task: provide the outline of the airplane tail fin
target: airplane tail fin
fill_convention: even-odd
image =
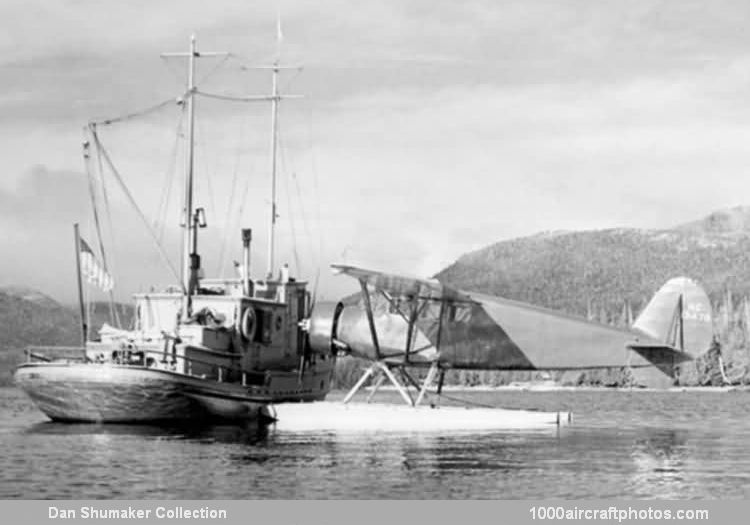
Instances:
[[[702,287],[690,279],[683,277],[678,277],[670,280],[657,292],[633,324],[633,328],[659,343],[634,344],[629,347],[644,357],[669,378],[673,378],[675,374],[675,366],[698,356],[709,350],[714,338],[714,334],[710,300]],[[654,384],[653,375],[646,368],[634,374],[640,383]]]
[[[676,350],[687,353],[690,357],[696,357],[709,349],[714,335],[710,300],[702,287],[690,279],[683,277],[678,277],[670,280],[657,292],[633,324],[634,328]]]

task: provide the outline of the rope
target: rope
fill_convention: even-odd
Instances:
[[[182,133],[184,111],[179,115],[177,129],[173,146],[169,165],[165,173],[165,184],[162,190],[154,224],[154,228],[159,230],[159,239],[163,241],[166,222],[166,217],[169,205],[174,178],[174,173],[176,166],[177,153],[180,137]]]
[[[302,274],[302,267],[301,269],[299,254],[297,248],[297,236],[295,224],[295,218],[293,214],[293,206],[291,200],[291,193],[289,190],[289,177],[286,171],[284,174],[284,180],[286,192],[290,229],[292,237],[292,248],[296,271],[297,274]]]
[[[90,165],[89,144],[87,140],[84,147],[85,164],[88,182],[88,187],[92,205],[96,236],[101,256],[103,268],[106,273],[111,275],[110,268],[107,259],[106,253],[103,242],[103,238],[97,203],[95,185],[95,180]],[[114,295],[111,289],[108,291],[109,301],[109,306],[111,318],[116,324],[119,329],[121,326],[119,316],[114,306]],[[108,210],[108,203],[106,199],[106,193],[102,193],[105,197],[104,201],[106,210]],[[95,134],[95,129],[90,130]],[[102,192],[104,187],[102,180]],[[101,177],[101,168],[100,170],[100,179]]]
[[[206,92],[201,90],[197,90],[193,93],[205,97],[227,101],[242,102],[250,102],[269,101],[273,100],[274,96],[245,96]]]
[[[134,119],[157,111],[170,104],[175,103],[176,99],[171,98],[149,107],[142,110],[127,114],[117,117],[106,119],[90,121],[89,124],[94,126],[109,125]],[[181,97],[177,99],[178,101],[192,95],[188,92],[185,92]]]
[[[231,56],[231,54],[226,54],[221,61],[220,61],[207,73],[195,84],[201,84],[214,74]]]
[[[320,272],[321,261],[323,257],[324,249],[324,240],[321,234],[322,228],[322,223],[321,202],[319,188],[319,181],[315,151],[313,140],[314,135],[313,128],[312,103],[308,107],[308,143],[310,151],[312,177],[314,189],[314,199],[317,204],[316,209],[316,213],[318,237],[318,255],[317,260],[318,276]]]
[[[232,212],[235,205],[235,196],[238,180],[241,146],[238,145],[236,153],[231,186],[230,193],[230,198],[224,222],[224,229],[218,264],[218,269],[217,273],[223,278],[225,275],[225,259],[228,242],[230,221],[232,216]],[[245,122],[240,128],[239,139],[238,141],[240,145],[244,142],[245,130]]]
[[[161,256],[175,278],[179,283],[184,294],[186,291],[178,273],[171,262],[155,232],[146,217],[138,206],[135,200],[112,162],[110,157],[106,150],[101,143],[95,129],[92,129],[94,139],[98,149],[101,153],[103,158],[112,172],[125,195],[146,227],[148,232],[152,237]]]
[[[250,184],[250,178],[249,176],[245,178],[245,186],[243,192],[242,197],[239,202],[240,202],[240,206],[237,217],[237,222],[241,221],[244,210],[245,204],[247,201],[247,196],[249,192]]]
[[[288,209],[290,229],[292,237],[292,248],[295,264],[297,274],[302,274],[299,255],[297,248],[297,236],[295,222],[295,218],[293,214],[294,207],[291,198],[291,193],[289,189],[289,178],[285,155],[284,156],[285,149],[281,139],[281,135],[278,124],[277,122],[278,140],[278,148],[280,163],[280,170],[284,175],[283,179],[285,185]]]
[[[107,188],[103,176],[103,170],[101,166],[101,159],[99,151],[97,147],[97,155],[99,167],[99,175],[102,192],[105,213],[107,218],[107,224],[111,235],[114,230],[112,217]],[[110,290],[110,299],[113,304],[116,326],[121,329],[121,323],[117,309],[114,306],[113,290]],[[113,254],[110,260],[110,265],[113,274],[116,273],[115,252],[113,243],[111,243]]]
[[[103,169],[100,149],[97,147],[97,161],[100,185],[101,186],[104,208],[107,219],[107,226],[112,237],[114,231],[111,213],[111,207],[109,203],[108,193],[106,187],[103,175]],[[121,324],[118,311],[114,306],[114,300],[113,291],[109,292],[110,296],[110,300],[113,306],[115,322],[118,328],[121,328]],[[116,273],[115,262],[115,257],[113,256],[110,261],[110,266],[112,269],[112,273]],[[101,245],[102,252],[104,258],[103,245]],[[115,253],[114,246],[112,246],[113,254]]]
[[[202,124],[198,118],[195,118],[195,124],[197,137],[197,141],[198,150],[201,155],[199,155],[203,164],[203,173],[205,173],[205,179],[207,184],[207,188],[211,209],[218,209],[215,204],[215,200],[211,180],[211,176],[208,167],[209,166],[207,148],[203,139]]]

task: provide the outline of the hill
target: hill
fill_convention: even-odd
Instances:
[[[602,307],[608,311],[619,311],[626,300],[636,307],[644,305],[658,288],[671,277],[683,275],[696,279],[703,285],[714,301],[719,301],[729,289],[740,295],[750,295],[750,208],[737,208],[714,213],[699,221],[663,230],[616,229],[572,232],[552,232],[500,242],[465,255],[436,275],[439,280],[467,290],[478,291],[529,302],[581,315],[589,313],[593,304],[596,314]]]
[[[73,346],[81,344],[80,320],[77,308],[64,305],[37,291],[29,288],[15,286],[0,289],[0,385],[9,383],[12,368],[22,360],[24,348],[30,345],[50,345]],[[92,303],[92,326],[95,331],[108,319],[108,305],[100,303]],[[119,304],[124,319],[130,319],[132,315],[132,308]]]

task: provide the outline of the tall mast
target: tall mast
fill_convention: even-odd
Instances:
[[[186,96],[186,106],[188,117],[188,130],[185,166],[184,204],[182,213],[183,229],[183,244],[181,274],[181,279],[184,292],[182,308],[182,320],[187,319],[191,314],[191,304],[197,281],[198,271],[200,266],[197,251],[197,229],[199,225],[199,218],[194,209],[193,201],[194,171],[194,105],[196,91],[195,80],[195,58],[210,56],[224,56],[228,53],[212,52],[198,52],[196,48],[196,36],[191,34],[190,49],[189,53],[163,53],[163,57],[177,56],[182,57],[188,56],[188,72]]]
[[[276,193],[277,160],[278,138],[278,107],[281,99],[290,98],[299,98],[294,95],[280,95],[278,89],[278,77],[280,70],[293,69],[301,70],[303,68],[296,66],[280,66],[281,46],[283,38],[281,26],[281,19],[280,14],[277,14],[277,42],[276,59],[272,66],[263,67],[272,69],[271,119],[271,170],[271,204],[268,241],[267,266],[267,278],[272,279],[274,270],[275,242],[275,228],[276,220],[278,216],[277,212]]]
[[[183,219],[184,223],[181,279],[185,293],[182,310],[183,320],[191,315],[191,299],[194,283],[191,256],[193,245],[193,236],[195,232],[195,223],[193,219],[193,190],[194,168],[194,99],[195,89],[194,80],[196,49],[196,39],[193,33],[190,42],[190,49],[188,60],[187,98],[188,130],[185,166],[185,181],[184,196]]]
[[[271,215],[269,225],[269,229],[267,271],[267,279],[273,278],[274,266],[275,234],[275,225],[277,217],[276,189],[277,149],[278,136],[277,127],[278,103],[279,103],[278,86],[279,63],[277,59],[272,68],[272,89],[271,104],[272,108],[271,117]]]
[[[76,258],[77,281],[78,295],[81,319],[82,341],[82,345],[85,346],[88,338],[88,325],[84,299],[80,259],[81,257],[81,244],[78,223],[74,223],[75,254]]]

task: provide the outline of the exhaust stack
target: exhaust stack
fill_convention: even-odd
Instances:
[[[248,228],[246,229],[242,229],[243,255],[243,271],[242,280],[243,294],[248,297],[252,296],[253,292],[252,287],[252,281],[250,277],[250,246],[252,238],[252,229]]]

